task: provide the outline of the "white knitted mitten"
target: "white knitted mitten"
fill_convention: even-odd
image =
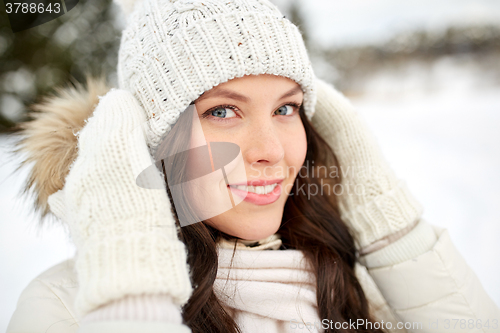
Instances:
[[[338,174],[342,177],[341,187],[337,188],[335,192],[339,197],[339,207],[341,216],[354,232],[359,242],[358,247],[363,251],[369,245],[388,236],[410,230],[420,217],[423,211],[422,207],[409,191],[404,181],[398,179],[382,155],[375,138],[359,115],[348,100],[331,85],[317,78],[317,102],[315,114],[311,121],[315,128],[333,149],[339,164]]]
[[[81,324],[85,324],[90,322],[111,321],[157,321],[180,325],[182,324],[182,316],[180,310],[177,306],[173,304],[170,296],[162,294],[148,295],[129,295],[101,307],[89,313],[81,320]]]
[[[126,90],[111,89],[100,101],[91,117],[78,135],[78,157],[72,165],[63,189],[49,196],[50,210],[68,224],[77,250],[75,266],[80,287],[75,300],[76,309],[82,317],[98,307],[128,295],[155,294],[165,294],[170,296],[175,304],[182,305],[189,299],[192,290],[187,262],[185,245],[178,239],[177,230],[166,191],[155,186],[148,189],[136,185],[136,176],[154,163],[147,148],[143,127],[146,122],[146,116],[135,97]],[[159,172],[149,174],[149,181],[164,183]]]

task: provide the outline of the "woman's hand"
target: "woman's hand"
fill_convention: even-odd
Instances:
[[[374,137],[349,101],[331,85],[317,78],[317,103],[315,112],[312,122],[316,129],[332,148],[338,160],[342,187],[336,190],[336,194],[342,192],[339,196],[339,207],[341,216],[354,232],[358,242],[358,248],[365,253],[377,248],[380,243],[387,239],[400,237],[412,228],[420,218],[423,209],[409,191],[403,181],[398,179],[383,157]]]
[[[79,282],[79,290],[74,304],[81,317],[100,306],[128,295],[153,294],[168,294],[175,304],[181,305],[189,300],[192,290],[186,258],[185,245],[179,240],[170,202],[165,189],[147,189],[136,185],[136,176],[153,163],[146,144],[143,127],[146,123],[145,113],[131,93],[125,90],[111,89],[100,101],[92,116],[78,135],[78,156],[71,167],[63,189],[49,196],[49,204],[52,211],[69,225],[70,231],[77,250],[75,265]],[[149,173],[149,181],[153,183],[164,183],[163,178],[158,173]]]

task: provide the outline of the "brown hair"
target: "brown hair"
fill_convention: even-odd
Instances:
[[[320,318],[327,318],[335,322],[347,322],[361,319],[375,323],[370,313],[368,302],[361,286],[355,274],[354,267],[357,259],[354,239],[349,229],[340,217],[336,195],[316,195],[312,199],[299,191],[295,191],[296,187],[322,186],[327,183],[332,187],[341,182],[339,177],[331,177],[326,173],[320,177],[303,176],[299,173],[284,208],[281,225],[277,233],[281,236],[284,248],[301,250],[313,268],[316,279],[316,295]],[[193,333],[220,332],[242,332],[215,295],[213,285],[217,275],[218,263],[216,244],[220,237],[231,237],[204,223],[196,223],[179,228],[179,239],[186,244],[193,288],[193,294],[182,310],[184,322],[190,327]],[[338,166],[334,152],[314,128],[301,107],[300,116],[305,129],[308,145],[305,164],[319,167]],[[190,126],[191,117],[188,112],[184,112],[172,130],[171,135],[162,141],[155,156],[168,156],[167,150],[181,151],[188,149]],[[177,155],[180,160],[169,161],[173,167],[168,174],[164,173],[165,180],[174,178],[181,179],[184,175],[185,155]],[[181,205],[172,203],[172,208],[178,224],[178,214],[189,215],[192,211],[187,200]],[[329,329],[324,332],[354,332],[350,329]],[[356,332],[382,332],[382,330],[363,328]]]

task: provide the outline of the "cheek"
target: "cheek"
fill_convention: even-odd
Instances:
[[[303,164],[305,160],[307,152],[307,142],[306,135],[304,127],[300,121],[300,125],[294,127],[293,131],[287,131],[284,142],[285,154],[288,166],[293,167],[291,171],[295,170],[296,175]]]
[[[192,176],[200,173],[201,172],[210,172],[211,166],[209,157],[205,155],[195,154],[194,151],[198,147],[206,147],[208,142],[221,141],[228,141],[226,136],[222,135],[214,135],[213,131],[208,130],[200,124],[198,120],[193,123],[193,127],[191,131],[190,143],[189,148],[187,166],[187,172],[188,176],[191,175],[188,179],[192,179]]]

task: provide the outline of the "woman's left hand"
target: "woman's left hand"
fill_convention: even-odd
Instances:
[[[358,248],[363,252],[370,252],[374,249],[380,248],[380,244],[388,244],[387,239],[391,237],[395,238],[408,232],[418,221],[423,211],[422,207],[409,191],[404,181],[398,179],[384,158],[374,137],[362,119],[348,100],[331,85],[317,78],[317,103],[315,112],[312,122],[315,128],[333,149],[339,164],[338,172],[341,177],[341,188],[336,191],[339,195],[339,207],[342,219],[349,225],[354,232],[358,242]]]

